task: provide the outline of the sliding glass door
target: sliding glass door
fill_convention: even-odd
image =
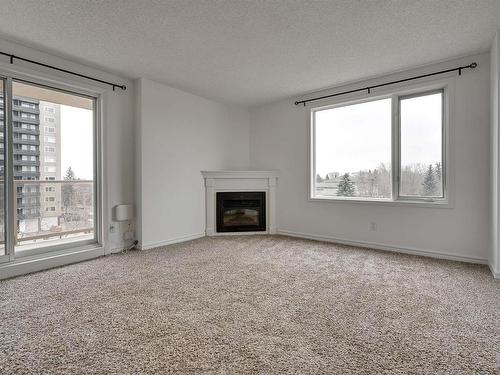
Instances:
[[[5,205],[6,199],[6,194],[5,161],[6,152],[5,141],[5,129],[6,123],[5,116],[6,112],[5,101],[5,86],[6,88],[5,79],[0,78],[0,262],[5,261],[9,259],[6,250],[6,219],[5,221],[6,213]]]
[[[97,242],[97,188],[96,184],[97,170],[96,156],[97,152],[96,129],[96,98],[28,82],[9,78],[1,83],[2,100],[0,110],[0,169],[1,184],[0,219],[1,240],[0,257],[10,259],[34,255]],[[3,208],[6,201],[8,209]]]

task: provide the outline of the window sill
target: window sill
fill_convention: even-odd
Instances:
[[[414,200],[402,200],[378,199],[370,199],[348,198],[331,198],[313,197],[309,197],[308,201],[313,202],[321,202],[346,204],[358,204],[384,206],[412,207],[433,208],[445,208],[450,209],[454,206],[447,200],[432,201]]]

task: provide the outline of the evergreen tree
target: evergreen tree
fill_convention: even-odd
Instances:
[[[424,180],[422,184],[422,192],[424,196],[436,196],[438,188],[437,190],[438,185],[434,171],[432,165],[430,164],[425,175]]]
[[[66,217],[68,214],[69,208],[73,206],[73,202],[74,190],[73,183],[69,182],[70,183],[62,183],[61,191],[62,195],[62,203],[65,209]],[[68,181],[72,181],[77,179],[74,172],[70,166],[67,170],[63,180]]]
[[[68,181],[73,180],[77,179],[76,178],[75,174],[70,165],[67,170],[65,175],[64,180]]]
[[[321,174],[317,174],[316,177],[316,182],[319,183],[323,182],[323,180],[321,176],[319,175]]]
[[[442,177],[442,172],[441,163],[439,162],[438,161],[435,165],[435,173],[438,184],[441,183]]]
[[[355,187],[354,183],[350,178],[349,174],[345,173],[341,178],[338,185],[337,191],[337,195],[340,196],[354,196],[355,191]]]

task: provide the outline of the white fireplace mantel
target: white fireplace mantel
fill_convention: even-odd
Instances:
[[[225,234],[229,233],[216,233],[216,192],[263,191],[266,193],[266,232],[252,232],[230,233],[233,234],[248,234],[257,233],[261,234],[265,233],[272,234],[276,234],[276,216],[275,212],[276,202],[276,187],[278,175],[278,171],[232,171],[226,170],[222,171],[201,171],[203,177],[205,182],[206,198],[206,236]]]

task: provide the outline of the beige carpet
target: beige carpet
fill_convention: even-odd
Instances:
[[[202,238],[203,239],[153,250],[116,255],[0,282],[0,373],[5,374],[159,374],[163,373],[206,374],[495,374],[500,334],[500,282],[494,280],[486,267],[275,236]]]

